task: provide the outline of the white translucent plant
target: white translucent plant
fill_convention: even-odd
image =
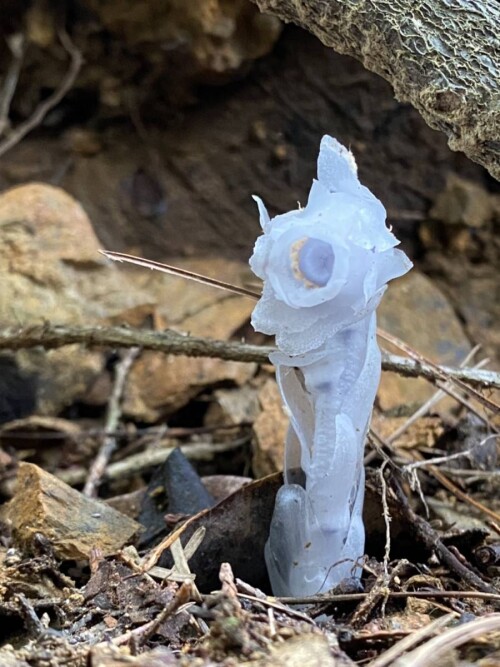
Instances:
[[[306,206],[271,219],[260,199],[256,198],[264,234],[258,238],[250,263],[254,273],[264,281],[262,296],[253,312],[252,323],[256,330],[276,337],[278,352],[271,354],[283,400],[290,414],[290,425],[285,447],[285,485],[278,491],[266,553],[266,561],[274,594],[285,596],[311,595],[331,589],[345,579],[360,576],[359,562],[364,553],[364,528],[362,516],[364,489],[363,449],[381,371],[381,357],[376,338],[376,309],[389,281],[407,272],[413,266],[404,253],[394,248],[399,242],[385,224],[386,212],[380,201],[359,182],[354,156],[335,140],[325,135],[321,143],[317,179],[313,183]]]

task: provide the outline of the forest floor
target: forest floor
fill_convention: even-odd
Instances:
[[[2,157],[0,168],[0,491],[1,495],[0,664],[9,667],[158,667],[170,665],[385,666],[500,664],[500,521],[498,441],[500,391],[486,382],[458,381],[433,365],[499,370],[500,314],[498,295],[500,200],[497,184],[478,166],[448,149],[444,137],[428,128],[414,110],[395,101],[387,84],[352,60],[333,54],[301,30],[286,28],[271,52],[234,80],[221,86],[197,85],[188,104],[177,107],[161,99],[141,101],[141,83],[132,86],[128,109],[111,115],[84,83],[76,84],[38,126]],[[419,373],[428,360],[433,382],[384,370],[366,450],[367,483],[364,519],[367,536],[362,586],[348,586],[306,600],[272,597],[263,554],[281,471],[286,420],[271,366],[257,357],[243,362],[240,342],[267,346],[273,342],[250,331],[249,316],[255,302],[185,280],[107,263],[98,248],[136,254],[257,290],[246,264],[259,229],[251,194],[260,194],[274,215],[304,201],[313,176],[320,137],[327,132],[353,148],[362,181],[385,203],[389,220],[417,268],[391,288],[380,310],[380,327],[409,345]],[[231,349],[198,357],[165,355],[173,342],[133,335],[138,331],[159,335],[167,328],[224,341]],[[21,82],[24,97],[53,65],[42,49],[31,64],[31,83]],[[393,354],[407,354],[381,338],[381,345]],[[69,335],[86,326],[78,345]],[[132,335],[118,341],[123,324]]]

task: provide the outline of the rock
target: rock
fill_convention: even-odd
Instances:
[[[248,661],[248,667],[336,667],[347,666],[353,663],[337,649],[339,656],[334,657],[326,636],[319,634],[303,632],[282,643],[273,644],[270,649],[270,655],[263,659]]]
[[[124,414],[142,421],[156,421],[169,415],[198,394],[204,387],[228,381],[238,386],[243,384],[255,374],[256,365],[208,358],[191,358],[167,356],[154,352],[145,352],[134,365],[129,376],[123,403]],[[253,300],[239,297],[180,278],[170,277],[165,281],[163,276],[158,280],[160,274],[141,272],[137,276],[144,291],[148,292],[158,305],[158,314],[167,326],[197,335],[220,339],[228,339],[247,321],[254,306]],[[242,271],[247,271],[246,265],[219,260],[175,261],[177,266],[188,268],[198,273],[214,276],[226,282],[240,284]]]
[[[101,644],[91,649],[89,657],[89,667],[175,667],[180,664],[172,650],[166,647],[161,646],[149,651],[144,652],[139,655],[133,655],[128,647],[108,647]]]
[[[432,219],[451,225],[464,225],[475,228],[482,227],[491,220],[495,210],[495,198],[491,195],[479,184],[461,178],[455,174],[450,174],[447,181],[445,190],[437,197],[430,213]]]
[[[213,392],[213,401],[207,411],[204,422],[208,426],[238,424],[246,422],[254,422],[260,411],[256,388],[248,384],[234,389],[220,389]],[[230,431],[226,433],[222,432],[218,433],[219,438],[229,439],[234,438],[235,431]]]
[[[106,556],[116,553],[141,529],[139,524],[102,502],[87,498],[57,478],[32,463],[20,463],[17,481],[17,489],[13,499],[2,508],[2,519],[10,524],[15,542],[24,545],[31,545],[38,532],[49,540],[56,556],[62,559],[88,559],[92,550],[97,548]]]
[[[275,379],[267,379],[258,396],[262,410],[254,422],[253,469],[257,477],[261,477],[282,470],[283,466],[284,443],[289,420],[284,411],[281,397]]]
[[[0,326],[39,324],[47,319],[59,323],[86,323],[96,317],[89,317],[89,307],[84,305],[82,290],[97,292],[101,274],[107,269],[98,252],[99,245],[86,214],[76,201],[59,188],[40,184],[30,184],[12,189],[0,195],[0,273],[2,284],[2,296],[0,300]],[[18,376],[25,378],[18,391],[29,385],[35,395],[33,399],[35,409],[41,414],[56,414],[76,396],[84,391],[89,381],[101,368],[101,355],[84,351],[72,346],[48,354],[36,349],[19,352],[15,358]],[[25,411],[22,405],[12,407],[10,418],[28,415],[33,406],[27,406]],[[2,355],[0,365],[12,364],[12,356]],[[94,302],[100,303],[87,294],[91,309],[95,309]],[[5,399],[12,404],[18,397],[10,396]],[[90,274],[94,280],[81,281]]]
[[[471,347],[458,316],[446,298],[430,279],[413,269],[409,274],[391,284],[378,310],[378,323],[379,327],[400,338],[423,355],[435,362],[456,367],[465,358]],[[425,402],[437,389],[423,379],[408,379],[393,373],[383,372],[377,398],[380,408],[384,411],[401,409],[406,413]],[[400,350],[381,340],[382,347],[397,354],[401,354]],[[450,405],[449,401],[445,401],[443,405]]]
[[[126,323],[139,327],[152,318],[162,327],[168,326],[200,335],[227,338],[245,322],[254,306],[252,301],[182,279],[116,265],[99,254],[100,245],[82,206],[60,188],[34,183],[12,189],[0,195],[0,276],[2,283],[0,302],[0,327],[39,324],[47,320],[59,324]],[[77,399],[84,400],[87,391],[92,405],[107,399],[103,354],[71,346],[48,352],[35,349],[0,355],[0,417],[4,422],[34,413],[41,415],[56,415]],[[240,385],[254,372],[255,366],[210,359],[193,359],[166,357],[159,353],[146,352],[137,361],[130,376],[125,399],[125,414],[145,421],[156,420],[181,407],[207,385],[230,381]],[[241,282],[242,265],[234,262],[213,261],[197,262],[184,260],[184,266],[214,275],[229,282]]]
[[[246,64],[270,51],[281,31],[281,23],[275,17],[261,13],[246,0],[234,0],[229,3],[218,0],[143,0],[140,4],[129,0],[116,0],[104,3],[97,0],[84,0],[104,29],[121,40],[133,52],[143,54],[153,65],[163,61],[166,65],[182,53],[182,59],[177,64],[185,77],[210,83],[220,80],[224,81]]]

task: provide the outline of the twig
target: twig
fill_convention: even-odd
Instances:
[[[160,449],[147,450],[131,456],[126,459],[110,464],[103,473],[102,481],[111,481],[125,478],[143,473],[162,464],[177,447],[164,447]],[[216,454],[232,451],[241,447],[244,443],[248,442],[248,438],[242,438],[231,442],[218,444],[206,443],[197,443],[182,445],[178,448],[191,461],[211,461]],[[85,481],[87,474],[86,468],[82,466],[56,471],[56,476],[66,483],[72,486],[80,484]]]
[[[109,461],[117,446],[117,441],[114,435],[110,435],[118,428],[121,414],[121,403],[127,377],[132,366],[139,353],[140,348],[136,347],[128,350],[121,361],[115,366],[115,379],[113,389],[108,403],[105,424],[105,435],[103,439],[101,448],[91,466],[83,491],[84,496],[95,497]]]
[[[62,431],[51,431],[50,428],[57,428],[57,424],[47,422],[47,430],[43,432],[34,430],[19,430],[20,422],[28,429],[26,422],[22,419],[8,422],[0,427],[0,440],[4,437],[10,440],[69,440],[73,441],[93,437],[100,437],[104,434],[125,440],[136,440],[144,436],[174,439],[187,438],[197,435],[211,434],[217,432],[233,431],[253,426],[251,421],[243,421],[230,424],[215,424],[210,426],[194,427],[169,427],[164,425],[130,429],[124,428],[119,428],[114,431],[107,431],[103,428],[94,428],[80,429],[72,433],[66,433]],[[40,427],[44,429],[44,425],[40,422]]]
[[[174,562],[174,566],[170,569],[159,566],[155,566],[148,571],[150,577],[162,580],[181,581],[195,579],[195,575],[191,573],[187,564],[190,559],[194,555],[204,539],[206,532],[206,528],[200,525],[195,531],[188,541],[185,547],[182,547],[180,539],[173,543],[171,547],[171,551]],[[176,559],[179,548],[181,553],[182,565],[186,562],[186,567],[179,569],[179,564]]]
[[[184,605],[189,601],[192,595],[192,590],[193,586],[192,582],[184,581],[180,586],[173,599],[170,603],[163,608],[151,624],[144,628],[137,638],[139,645],[143,644],[152,637],[164,621],[175,613]]]
[[[447,591],[440,590],[436,591],[430,591],[419,590],[417,591],[387,591],[388,598],[401,599],[406,599],[412,597],[429,600],[436,599],[479,599],[492,602],[500,602],[500,593],[487,593],[479,591],[463,591],[459,590]],[[274,598],[287,605],[321,604],[328,603],[334,604],[336,603],[351,602],[365,599],[370,593],[360,593],[334,594],[321,594],[313,596],[303,597],[284,597]]]
[[[2,90],[0,94],[0,137],[4,134],[9,125],[9,115],[11,103],[16,89],[22,65],[25,49],[25,36],[21,33],[16,33],[6,38],[7,43],[12,55],[12,59],[6,74]]]
[[[403,569],[408,566],[408,561],[404,559],[399,561],[390,574],[384,570],[383,575],[378,576],[373,586],[354,612],[351,619],[351,625],[358,626],[365,623],[371,613],[377,604],[381,601],[382,605],[381,615],[384,616],[386,602],[389,596],[391,584],[397,579]]]
[[[177,591],[174,598],[160,612],[157,617],[141,626],[128,631],[121,635],[106,641],[101,642],[96,645],[97,648],[106,647],[110,644],[114,646],[120,646],[134,641],[139,644],[143,643],[154,634],[160,625],[170,616],[176,612],[189,600],[192,589],[189,582],[183,582]]]
[[[483,635],[489,632],[498,632],[500,629],[500,614],[491,614],[460,625],[446,631],[439,636],[432,639],[422,646],[397,660],[394,664],[394,667],[430,667],[434,665],[440,664],[440,659],[442,655],[463,644],[475,638]]]
[[[441,484],[458,498],[474,507],[488,516],[498,524],[500,521],[500,515],[472,497],[463,491],[452,482],[437,468],[431,465],[427,469]]]
[[[168,354],[198,357],[211,357],[240,362],[268,363],[268,355],[276,349],[271,346],[262,346],[190,336],[170,330],[162,332],[115,327],[84,326],[79,327],[45,324],[30,327],[10,328],[0,331],[0,349],[18,350],[41,346],[47,349],[54,349],[76,343],[91,347],[132,347],[139,346],[145,349],[161,351]],[[384,370],[395,372],[407,377],[423,377],[432,382],[444,378],[465,381],[475,385],[500,389],[500,373],[488,370],[463,369],[437,365],[398,356],[384,351],[382,355],[382,366]]]
[[[430,466],[434,466],[442,463],[446,463],[450,461],[469,456],[475,449],[483,446],[490,440],[496,438],[500,438],[500,434],[494,433],[484,438],[478,445],[474,445],[466,450],[430,459],[421,460],[406,464],[403,468],[404,472]]]
[[[431,552],[435,552],[441,561],[453,572],[462,579],[470,586],[475,589],[482,592],[496,594],[496,590],[463,564],[444,544],[439,535],[430,525],[425,519],[417,515],[411,508],[407,498],[398,480],[393,475],[392,480],[392,485],[397,497],[401,511],[414,531],[417,537]]]
[[[424,365],[434,371],[433,381],[444,391],[457,398],[459,398],[448,387],[448,380],[452,380],[461,390],[466,392],[472,396],[480,403],[487,408],[496,412],[500,412],[500,406],[484,396],[472,387],[469,386],[455,374],[454,375],[448,374],[441,369],[441,367],[423,356],[409,345],[397,337],[385,331],[377,329],[377,335],[388,342],[405,352],[412,360]]]
[[[282,599],[265,597],[263,598],[245,593],[238,592],[237,594],[239,598],[245,599],[253,602],[258,603],[281,612],[289,616],[297,618],[310,624],[316,626],[315,621],[310,616],[292,608],[287,606],[282,602],[285,598]]]
[[[17,593],[17,597],[19,604],[20,610],[22,613],[26,625],[31,633],[35,636],[39,636],[45,632],[46,628],[36,613],[31,603],[23,593]]]
[[[73,86],[83,63],[83,57],[81,53],[72,42],[68,34],[64,31],[60,31],[59,36],[64,47],[70,56],[71,61],[67,72],[57,89],[47,98],[38,105],[30,118],[16,128],[12,132],[4,141],[0,143],[0,157],[8,151],[20,142],[28,133],[41,124],[47,113],[59,103]]]
[[[434,383],[460,404],[465,407],[487,426],[493,430],[497,430],[491,423],[485,415],[481,413],[477,407],[469,400],[460,394],[455,387],[450,386],[450,383],[438,380]],[[470,386],[467,390],[463,389],[464,392],[468,392],[480,403],[487,409],[492,411],[496,414],[500,412],[500,407],[495,403],[478,392],[471,387]]]
[[[386,533],[386,537],[383,562],[385,577],[389,577],[388,567],[390,559],[391,541],[391,535],[390,526],[392,517],[391,517],[387,500],[387,485],[384,474],[384,470],[387,464],[387,461],[383,461],[378,471],[381,484],[381,495],[383,511],[383,516],[385,524]]]
[[[425,416],[430,409],[443,398],[446,396],[446,392],[442,389],[440,389],[432,395],[428,401],[423,404],[398,428],[385,440],[389,443],[392,443],[405,433],[408,428],[421,417]],[[480,346],[478,345],[471,350],[460,364],[460,368],[464,368],[472,359],[478,350]],[[485,359],[474,366],[475,369],[482,367],[489,361]]]

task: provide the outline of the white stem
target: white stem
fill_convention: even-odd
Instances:
[[[281,595],[311,595],[330,589],[348,577],[359,576],[360,572],[356,565],[364,550],[364,530],[362,516],[364,485],[363,450],[372,407],[380,378],[381,360],[375,334],[377,318],[372,314],[332,336],[325,345],[320,358],[314,353],[314,360],[306,355],[298,362],[292,357],[287,365],[278,365],[278,378],[284,400],[291,414],[290,432],[286,444],[286,480],[278,494],[265,555],[274,593]],[[289,469],[301,467],[301,474]]]

